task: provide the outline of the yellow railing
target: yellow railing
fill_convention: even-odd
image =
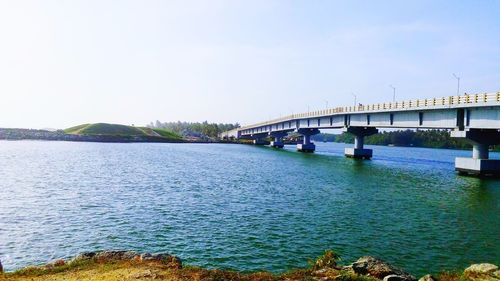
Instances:
[[[353,113],[362,112],[403,110],[407,110],[417,108],[445,107],[447,106],[451,107],[457,105],[493,103],[500,103],[500,92],[495,93],[467,94],[460,96],[452,96],[439,98],[421,99],[397,102],[366,105],[351,106],[345,107],[339,107],[315,111],[303,113],[293,114],[259,123],[245,126],[237,129],[241,131],[246,129],[269,125],[281,122],[289,121],[295,119],[326,116],[343,113]]]

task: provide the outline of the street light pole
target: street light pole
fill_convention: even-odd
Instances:
[[[351,92],[351,94],[354,98],[354,106],[356,106],[357,102],[357,95]]]
[[[328,109],[328,102],[329,101],[325,100],[325,109]]]
[[[395,102],[396,90],[396,88],[391,84],[392,85],[388,85],[393,89],[393,102]]]
[[[454,72],[453,75],[457,80],[457,96],[459,96],[460,82],[460,77],[458,77]]]

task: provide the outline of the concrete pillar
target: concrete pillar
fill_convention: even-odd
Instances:
[[[274,138],[274,141],[271,141],[270,145],[275,148],[283,148],[284,146],[283,138],[289,133],[286,131],[280,131],[276,132],[272,132],[268,135]]]
[[[485,144],[474,143],[473,146],[473,159],[489,159],[489,145]]]
[[[275,137],[273,142],[272,140],[270,144],[272,146],[270,147],[279,148],[283,148],[284,146],[283,138],[281,137]]]
[[[354,145],[355,149],[363,149],[364,143],[364,136],[359,135],[355,135]]]
[[[253,144],[256,145],[265,145],[269,143],[265,140],[268,136],[268,134],[266,133],[258,133],[260,134],[255,134],[251,135],[251,138],[253,138]]]
[[[310,129],[302,128],[297,130],[297,132],[303,136],[303,140],[301,144],[297,144],[297,150],[301,152],[307,152],[311,153],[315,151],[315,144],[310,141],[310,137],[313,135],[318,134],[320,131],[317,129]]]
[[[376,128],[368,127],[348,127],[342,131],[350,133],[354,135],[354,148],[346,148],[345,153],[346,157],[361,159],[369,159],[372,157],[373,153],[371,149],[364,149],[364,137],[378,133],[378,131]]]
[[[311,144],[310,137],[310,135],[306,135],[308,134],[304,135],[303,136],[303,144],[306,145]]]
[[[456,130],[451,132],[451,137],[466,139],[473,144],[472,158],[457,157],[455,160],[455,170],[463,175],[486,176],[500,177],[500,159],[489,159],[489,146],[492,145],[500,144],[500,133],[498,130],[488,129],[480,130],[482,129],[470,129],[468,130]]]

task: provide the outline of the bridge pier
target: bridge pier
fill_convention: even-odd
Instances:
[[[345,148],[345,156],[348,157],[360,159],[370,159],[373,153],[371,149],[364,149],[364,137],[372,135],[378,133],[378,131],[376,128],[368,127],[347,127],[349,128],[344,128],[343,132],[347,132],[353,134],[355,138],[354,144],[354,148]]]
[[[266,145],[267,143],[262,139],[254,139],[253,142],[254,145]]]
[[[274,139],[275,140],[270,142],[270,146],[276,148],[283,148],[284,146],[283,137],[284,137],[289,133],[281,131],[283,132],[272,132],[268,135],[274,138]]]
[[[310,137],[313,135],[318,134],[320,131],[317,129],[308,129],[304,128],[302,129],[298,129],[297,132],[303,136],[303,140],[302,144],[297,144],[297,150],[301,152],[306,152],[311,153],[315,151],[315,144],[310,141]]]
[[[263,133],[259,134],[255,134],[251,135],[251,138],[253,138],[253,144],[256,145],[267,145],[268,143],[265,139],[267,136],[267,132],[266,134],[262,134]]]
[[[467,131],[452,131],[450,136],[457,138],[463,138],[468,140],[473,144],[472,158],[467,158],[457,157],[455,160],[455,170],[462,174],[480,176],[491,176],[500,177],[500,159],[489,159],[489,146],[492,145],[500,144],[500,133],[498,130],[488,129],[483,130],[477,129],[471,129]]]

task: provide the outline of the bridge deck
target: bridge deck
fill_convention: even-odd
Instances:
[[[232,136],[237,137],[268,132],[290,130],[301,128],[339,128],[353,126],[398,128],[436,128],[451,129],[462,126],[474,128],[481,128],[496,129],[500,128],[500,92],[495,93],[489,93],[414,100],[386,103],[332,108],[304,113],[294,114],[283,117],[241,127],[221,134],[221,136]],[[465,113],[460,113],[458,109],[464,109]],[[459,119],[464,119],[464,125]]]

